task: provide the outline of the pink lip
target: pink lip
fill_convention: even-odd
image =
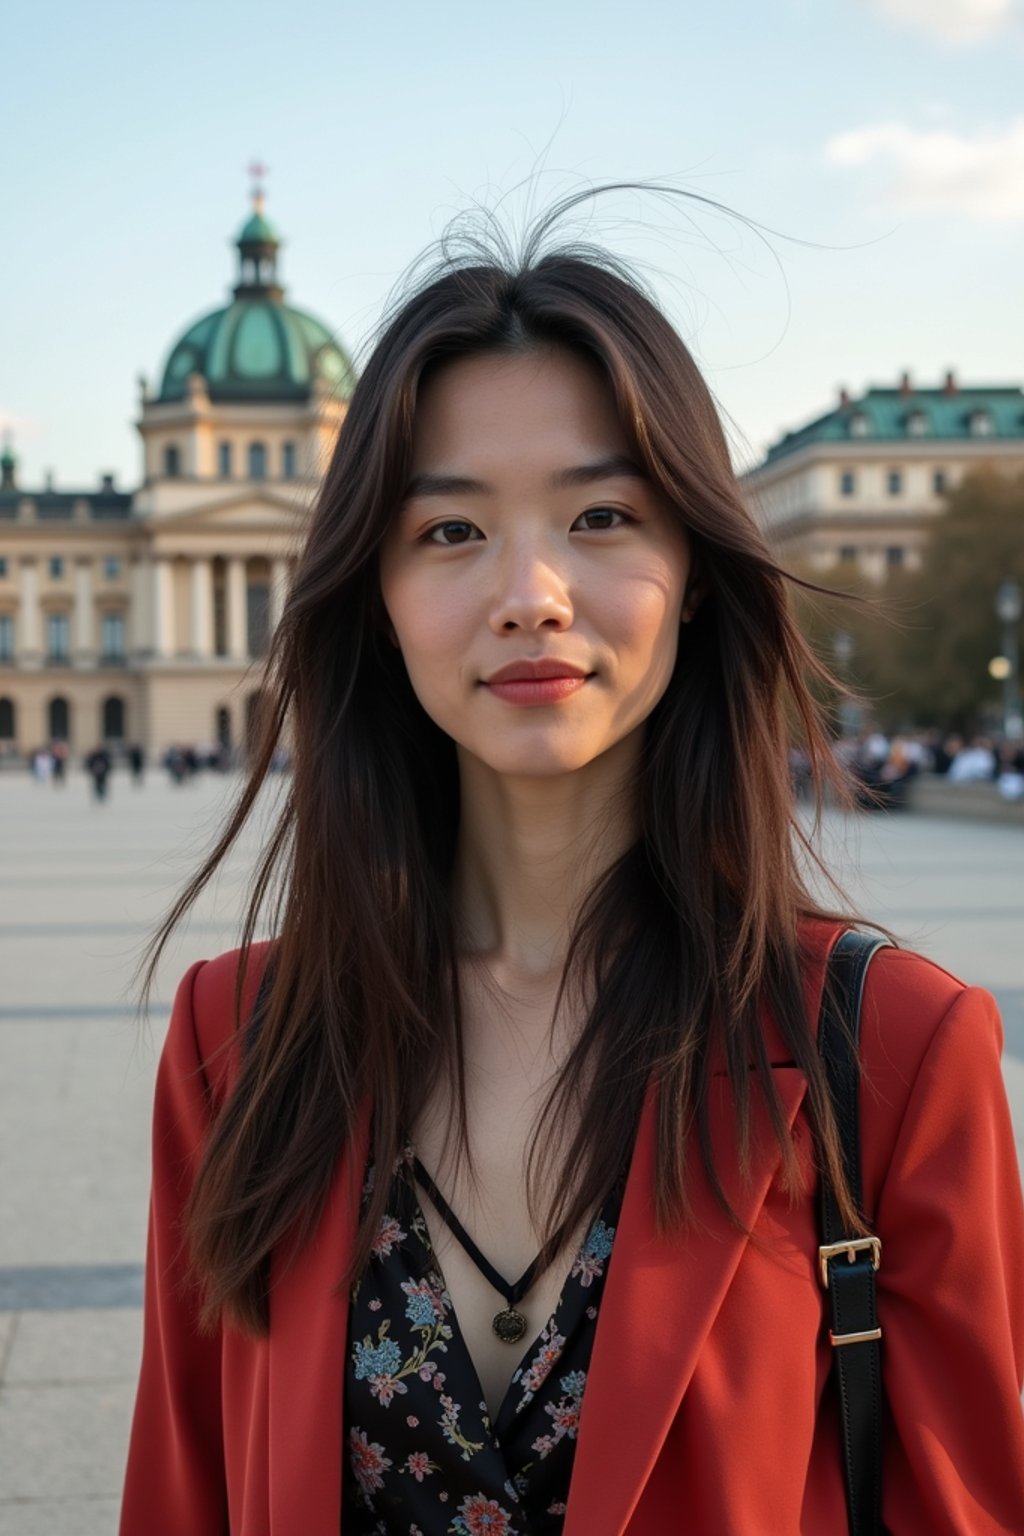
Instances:
[[[584,687],[589,679],[585,676],[562,676],[546,678],[517,679],[487,684],[491,691],[506,702],[525,706],[553,704],[567,698]]]

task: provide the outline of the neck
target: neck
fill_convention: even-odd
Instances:
[[[453,878],[456,919],[465,958],[482,963],[502,988],[540,988],[557,981],[561,973],[576,912],[595,882],[637,837],[635,796],[630,793],[638,768],[640,741],[637,731],[574,773],[546,777],[512,778],[497,774],[476,758],[460,752],[461,815]]]

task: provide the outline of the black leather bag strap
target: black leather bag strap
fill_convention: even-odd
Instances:
[[[883,1390],[875,1276],[881,1261],[880,1239],[852,1234],[841,1218],[832,1184],[823,1169],[820,1184],[820,1225],[819,1274],[829,1299],[830,1340],[838,1389],[846,1495],[850,1536],[881,1536]],[[857,1055],[862,997],[868,964],[878,949],[889,946],[889,940],[848,929],[837,939],[830,956],[819,1025],[819,1048],[824,1060],[841,1141],[846,1178],[858,1209],[863,1210],[860,1144],[860,1075]]]

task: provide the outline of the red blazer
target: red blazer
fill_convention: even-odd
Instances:
[[[565,1536],[660,1536],[684,1528],[695,1536],[838,1536],[847,1529],[837,1423],[822,1394],[832,1364],[817,1273],[816,1201],[811,1194],[792,1203],[777,1186],[779,1156],[762,1120],[750,1186],[727,1174],[726,1189],[757,1240],[748,1241],[724,1220],[695,1158],[690,1174],[700,1231],[659,1239],[653,1221],[654,1099],[647,1093],[593,1345],[564,1529]],[[865,1197],[884,1247],[878,1281],[887,1404],[884,1517],[890,1536],[1024,1534],[1024,1448],[1020,1396],[1024,1364],[1024,1219],[1016,1150],[1000,1068],[1002,1029],[993,999],[911,952],[887,950],[871,964],[863,1009]],[[180,984],[158,1073],[143,1354],[120,1526],[121,1536],[331,1536],[345,1530],[340,1508],[347,1295],[333,1293],[352,1243],[369,1129],[367,1102],[314,1237],[299,1253],[274,1256],[268,1338],[255,1340],[226,1325],[214,1338],[199,1336],[184,1277],[180,1211],[210,1120],[230,1084],[233,1050],[216,1052],[230,1034],[237,951],[192,966]],[[810,1141],[800,1109],[806,1086],[798,1070],[781,1064],[774,1077],[805,1158]],[[711,1107],[720,1167],[732,1165],[732,1109],[727,1077],[718,1075]],[[806,1001],[817,1018],[825,955],[838,930],[814,924]],[[254,965],[246,982],[251,1007],[262,965]],[[349,1188],[350,1158],[361,1172]]]

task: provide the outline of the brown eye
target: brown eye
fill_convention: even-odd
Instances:
[[[449,520],[430,528],[424,536],[425,542],[451,546],[455,544],[466,542],[473,525],[463,520]],[[442,539],[433,537],[440,533],[444,533],[446,537]],[[455,534],[451,539],[446,536],[450,533]]]
[[[584,512],[577,521],[584,519],[595,519],[599,521],[590,523],[586,531],[602,531],[619,526],[608,520],[615,518],[622,519],[624,523],[635,521],[619,509],[611,507],[595,507]]]

